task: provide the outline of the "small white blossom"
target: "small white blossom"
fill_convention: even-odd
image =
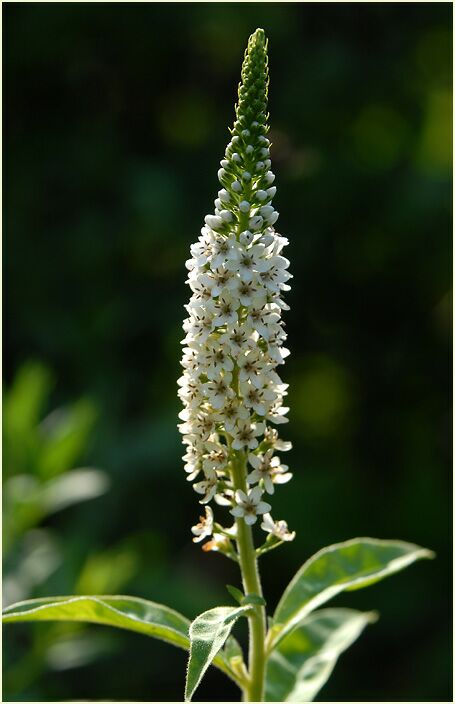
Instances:
[[[229,457],[227,447],[217,442],[206,441],[204,449],[209,453],[204,457],[203,464],[204,472],[210,472],[213,470],[219,471],[224,470],[228,462]]]
[[[205,391],[208,399],[211,405],[214,409],[220,409],[226,404],[227,400],[231,398],[235,395],[234,391],[231,387],[232,374],[229,372],[225,372],[223,377],[220,376],[208,382],[205,386]]]
[[[274,494],[274,484],[283,484],[287,482],[292,478],[292,474],[286,471],[289,467],[280,464],[279,457],[273,455],[273,449],[269,449],[263,454],[256,454],[249,453],[248,460],[254,470],[248,475],[247,480],[249,484],[254,484],[262,480],[267,493]]]
[[[264,423],[251,423],[247,420],[239,419],[235,425],[231,432],[233,438],[232,447],[236,450],[243,450],[244,448],[255,449],[258,445],[257,437],[263,434],[264,430]]]
[[[263,517],[263,521],[261,524],[261,528],[268,533],[276,537],[282,541],[292,541],[295,537],[295,532],[289,532],[288,527],[286,521],[282,520],[274,522],[270,514],[266,512]]]
[[[200,502],[201,504],[205,504],[209,502],[215,495],[217,490],[218,484],[218,479],[215,470],[211,470],[210,472],[206,472],[206,479],[197,483],[193,484],[193,487],[196,492],[204,495]]]
[[[231,434],[232,434],[236,426],[237,421],[241,420],[246,421],[249,417],[249,412],[243,404],[239,403],[237,399],[232,399],[224,406],[223,411],[219,418],[220,422],[224,425],[224,429]]]
[[[238,317],[235,302],[230,295],[226,293],[220,296],[215,306],[215,312],[214,325],[218,327],[224,325],[237,323]]]
[[[193,542],[197,543],[208,537],[212,534],[213,528],[213,511],[209,506],[205,506],[205,517],[200,515],[200,523],[192,527],[191,530],[194,535]]]
[[[270,504],[261,500],[263,492],[258,486],[246,493],[241,490],[237,490],[235,493],[236,506],[229,512],[236,517],[243,517],[245,521],[249,526],[255,523],[258,515],[266,513],[271,509]]]

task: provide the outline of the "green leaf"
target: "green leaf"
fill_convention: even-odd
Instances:
[[[366,613],[344,608],[342,609],[323,609],[310,614],[299,626],[286,636],[272,653],[267,664],[265,696],[266,701],[299,702],[311,702],[331,675],[340,654],[348,648],[359,636],[368,623],[374,622],[377,617],[374,612]]]
[[[3,609],[3,623],[31,621],[67,621],[86,622],[113,626],[134,631],[160,639],[185,649],[189,648],[188,628],[191,622],[177,612],[163,605],[135,597],[119,596],[74,596],[70,597],[53,597],[34,599],[18,603]]]
[[[244,594],[239,589],[232,585],[228,584],[227,583],[226,588],[227,590],[234,600],[241,604],[243,599],[244,599]]]
[[[251,608],[249,605],[239,607],[216,607],[200,614],[191,624],[189,631],[191,643],[185,690],[185,701],[190,701],[208,667],[224,644],[235,622]]]
[[[358,538],[324,548],[309,559],[299,570],[286,589],[276,609],[274,616],[274,625],[270,634],[268,649],[270,651],[311,612],[342,591],[358,589],[376,582],[404,568],[418,559],[434,557],[434,553],[416,545],[396,540],[381,540],[369,538]]]
[[[45,621],[67,621],[93,623],[121,628],[151,636],[187,650],[190,648],[189,628],[191,622],[179,613],[163,605],[136,597],[124,596],[69,596],[40,598],[16,603],[4,609],[2,619],[4,623]],[[238,678],[232,670],[226,657],[221,652],[213,660],[213,664],[238,683]]]

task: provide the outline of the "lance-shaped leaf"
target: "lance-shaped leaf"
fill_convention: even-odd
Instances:
[[[274,624],[270,636],[268,651],[272,649],[311,612],[342,591],[358,589],[372,584],[404,568],[419,559],[435,557],[433,552],[413,544],[395,540],[381,540],[369,538],[357,538],[322,549],[308,560],[300,569],[288,585],[276,609],[274,616]]]
[[[355,610],[340,608],[342,609],[323,609],[310,614],[303,623],[286,636],[273,652],[268,660],[266,678],[266,701],[299,702],[311,702],[330,676],[340,654],[356,640],[368,623],[374,622],[377,617],[374,612],[364,613]]]
[[[239,607],[216,607],[200,614],[191,624],[189,632],[191,643],[185,690],[185,701],[190,701],[205,672],[226,641],[235,622],[251,608],[251,606],[243,606]]]
[[[74,596],[70,597],[54,597],[34,599],[13,604],[3,610],[3,623],[43,621],[71,621],[100,624],[129,630],[151,636],[187,650],[190,646],[189,629],[191,621],[172,609],[160,604],[136,597],[124,596]],[[221,652],[213,661],[216,666],[237,682],[237,677],[233,674],[225,656]]]

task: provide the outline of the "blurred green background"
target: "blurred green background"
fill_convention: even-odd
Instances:
[[[228,138],[242,55],[249,34],[262,25],[270,38],[272,154],[278,189],[279,230],[289,237],[293,278],[286,321],[291,351],[283,376],[290,385],[290,421],[283,434],[295,444],[288,457],[295,479],[275,493],[273,513],[299,532],[294,543],[262,559],[264,587],[270,608],[303,560],[325,544],[363,535],[410,540],[437,551],[437,561],[418,564],[388,582],[337,598],[337,604],[379,610],[382,617],[342,659],[320,700],[442,701],[451,699],[450,475],[452,7],[449,3],[385,4],[168,4],[24,3],[4,7],[5,208],[4,602],[31,597],[72,593],[128,593],[168,603],[190,617],[220,603],[230,603],[224,584],[239,584],[235,566],[216,554],[204,554],[191,541],[190,529],[199,515],[197,499],[183,472],[177,423],[181,323],[187,298],[184,262],[218,190],[216,172]],[[4,701],[88,699],[177,700],[182,698],[186,654],[144,637],[104,628],[40,624],[4,627]],[[196,700],[236,699],[236,691],[221,673],[209,672]]]

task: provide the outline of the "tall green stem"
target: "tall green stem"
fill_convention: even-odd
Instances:
[[[262,702],[264,697],[265,653],[266,616],[264,607],[257,605],[252,610],[248,618],[249,624],[249,672],[250,678],[248,690],[244,692],[246,702]],[[256,594],[262,596],[262,589],[253,539],[251,526],[247,525],[243,517],[236,519],[237,533],[237,543],[241,573],[245,594]],[[233,452],[232,471],[232,476],[235,489],[247,492],[246,473],[246,458],[244,452]]]

